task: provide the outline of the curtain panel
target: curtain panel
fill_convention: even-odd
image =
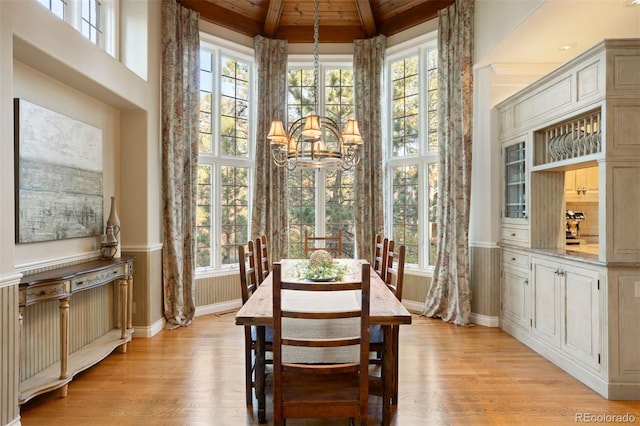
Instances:
[[[374,38],[354,41],[354,57],[353,61],[354,75],[355,113],[363,140],[362,158],[355,171],[355,219],[356,241],[358,257],[362,259],[368,259],[373,262],[375,234],[384,234],[383,168],[382,163],[382,120],[381,116],[382,78],[386,45],[386,38],[383,34]]]
[[[439,11],[438,46],[438,137],[439,149],[438,200],[438,243],[437,258],[433,276],[427,295],[423,315],[440,318],[458,325],[468,325],[471,307],[469,247],[468,239],[470,204],[472,135],[473,26],[474,0],[457,0],[454,4]]]
[[[268,235],[271,262],[288,257],[288,216],[287,193],[287,169],[277,167],[272,160],[270,144],[266,137],[272,120],[282,120],[286,122],[286,105],[288,46],[287,40],[276,40],[256,35],[254,42],[258,81],[258,109],[255,166],[255,180],[252,213],[251,233],[254,238],[263,235]]]
[[[197,182],[199,139],[199,14],[178,4],[176,0],[163,0],[161,9],[162,53],[162,78],[161,101],[162,131],[163,265],[164,310],[168,329],[190,325],[195,313],[195,265]]]

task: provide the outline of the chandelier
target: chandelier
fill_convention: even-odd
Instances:
[[[273,159],[276,167],[287,167],[290,171],[297,167],[312,168],[330,168],[342,167],[345,171],[360,163],[362,140],[357,121],[353,119],[348,120],[342,133],[338,124],[331,118],[318,115],[319,49],[319,19],[318,8],[319,0],[314,0],[314,83],[313,90],[316,113],[301,118],[293,122],[286,132],[282,121],[276,120],[272,121],[267,137],[270,141]]]

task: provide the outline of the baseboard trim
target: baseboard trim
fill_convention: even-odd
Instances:
[[[499,317],[483,315],[475,313],[470,313],[470,321],[475,324],[488,327],[499,327],[500,323],[499,322]]]
[[[134,326],[135,332],[133,335],[134,338],[150,338],[154,336],[164,329],[166,325],[166,319],[163,317],[150,326],[151,327]]]
[[[474,324],[480,325],[488,327],[499,327],[499,317],[488,316],[474,313],[470,313],[470,321]],[[414,314],[422,314],[424,307],[424,303],[419,302],[411,300],[403,300],[402,302],[405,307],[409,311]]]
[[[196,307],[195,316],[196,317],[203,315],[222,313],[231,311],[239,309],[243,305],[240,299],[235,300],[219,303],[207,305]]]
[[[406,299],[401,302],[410,313],[421,314],[424,308],[424,303],[411,300],[406,300]]]

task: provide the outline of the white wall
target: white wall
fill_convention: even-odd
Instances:
[[[161,215],[160,110],[160,1],[121,0],[120,17],[124,23],[123,33],[136,39],[119,38],[119,50],[125,59],[114,58],[90,42],[71,26],[55,16],[35,0],[15,1],[0,1],[0,295],[0,311],[6,313],[0,321],[0,328],[7,337],[0,351],[0,369],[3,373],[0,385],[0,424],[19,424],[16,389],[16,375],[3,374],[16,369],[18,354],[18,317],[14,315],[18,301],[17,282],[21,271],[95,256],[99,247],[99,237],[81,238],[41,243],[15,244],[15,218],[13,98],[19,97],[103,129],[103,186],[105,221],[110,207],[110,195],[118,197],[123,250],[159,250],[161,241],[160,220]],[[161,283],[159,274],[144,272],[143,277],[154,277],[154,282],[136,282],[154,296],[153,306],[161,304]]]
[[[104,207],[106,220],[110,206],[110,196],[117,196],[122,227],[122,246],[149,247],[160,243],[160,185],[156,180],[160,173],[159,72],[159,2],[136,2],[135,15],[138,21],[145,17],[141,30],[150,44],[137,47],[138,57],[134,72],[90,42],[68,24],[60,20],[34,0],[26,0],[18,2],[0,2],[3,18],[1,68],[6,70],[1,79],[3,94],[0,112],[3,121],[9,123],[0,130],[3,142],[0,157],[3,172],[0,214],[2,225],[0,273],[44,263],[60,261],[76,256],[91,255],[99,248],[99,239],[95,237],[29,244],[13,244],[14,229],[13,146],[12,97],[21,97],[58,112],[101,128],[103,132]],[[122,39],[123,52],[135,48],[136,43]],[[145,68],[139,64],[141,60],[145,62],[153,60],[153,66]],[[140,77],[139,73],[146,74],[147,80]],[[148,21],[151,14],[155,14],[154,20]],[[130,23],[127,29],[135,34]]]
[[[80,121],[87,123],[102,130],[104,213],[106,218],[109,213],[111,195],[116,193],[116,148],[119,144],[120,122],[118,110],[78,91],[18,61],[14,61],[14,97],[26,100]],[[74,256],[80,253],[86,253],[98,250],[100,246],[100,236],[90,238],[78,238],[39,243],[19,244],[15,245],[15,261],[17,269],[23,269],[27,265],[44,261],[51,261],[57,258]]]

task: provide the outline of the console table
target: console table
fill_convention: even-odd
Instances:
[[[19,315],[20,339],[31,338],[42,338],[46,336],[23,336],[23,321],[26,307],[35,304],[57,300],[59,304],[60,350],[59,361],[21,382],[18,403],[22,404],[40,394],[59,389],[61,396],[66,396],[68,384],[76,374],[98,363],[116,349],[121,353],[125,353],[133,332],[132,322],[133,256],[107,260],[96,260],[25,276],[21,280],[19,287]],[[72,353],[69,353],[69,338],[70,320],[69,309],[73,294],[108,284],[114,282],[114,302],[117,307],[117,313],[114,317],[113,329]],[[21,357],[30,355],[21,353]],[[82,318],[88,321],[92,318]]]

